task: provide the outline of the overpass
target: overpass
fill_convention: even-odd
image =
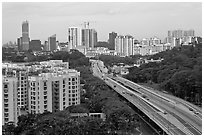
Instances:
[[[140,110],[160,127],[165,132],[170,135],[198,135],[202,134],[202,109],[190,103],[178,98],[165,93],[146,88],[140,85],[118,76],[114,77],[108,74],[107,75],[107,70],[100,61],[93,61],[92,65],[93,69],[94,75],[97,76],[105,81],[107,85],[108,85],[125,98]]]

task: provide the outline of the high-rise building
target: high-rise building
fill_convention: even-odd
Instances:
[[[124,36],[120,35],[118,35],[115,39],[115,49],[117,53],[122,54],[123,48],[123,43],[124,45],[123,39],[124,41]]]
[[[22,50],[27,51],[29,48],[29,25],[28,21],[24,21],[22,24]]]
[[[23,50],[22,47],[22,37],[18,38],[17,37],[17,41],[18,51],[22,51]]]
[[[29,49],[31,49],[33,51],[41,51],[42,50],[41,45],[41,41],[39,40],[31,40],[29,45]]]
[[[90,39],[89,41],[90,37],[89,34],[90,36],[89,29],[82,29],[82,46],[86,46],[87,48],[90,47],[89,43]]]
[[[89,41],[89,47],[94,48],[96,46],[97,42],[97,33],[95,29],[89,29],[89,38],[90,36]]]
[[[52,51],[56,50],[57,46],[56,48],[56,34],[53,35],[48,38],[48,51]]]
[[[86,29],[82,29],[82,46],[86,46],[88,48],[93,48],[97,43],[97,33],[95,29],[90,29],[84,28]]]
[[[191,43],[192,36],[193,38],[195,35],[195,31],[192,29],[188,30],[184,30],[178,29],[179,30],[168,31],[168,37],[166,39],[166,43],[171,43],[173,47],[174,46],[179,45],[180,42],[180,44],[183,43]]]
[[[118,34],[114,32],[110,32],[112,33],[109,33],[109,38],[108,42],[110,46],[110,50],[115,50],[115,39],[117,35]]]
[[[69,68],[69,63],[61,60],[51,60],[49,61],[39,62],[39,64],[31,65],[27,66],[26,64],[22,63],[21,64],[5,63],[2,64],[2,74],[4,74],[2,91],[3,95],[3,124],[10,121],[17,122],[17,116],[21,115],[28,112],[33,113],[42,113],[46,111],[54,112],[65,109],[67,107],[72,105],[76,105],[80,104],[80,72]]]
[[[76,49],[77,46],[81,45],[81,29],[77,27],[69,27],[68,30],[68,41],[70,49]]]
[[[188,36],[194,37],[195,35],[195,31],[191,29],[192,30],[184,30],[184,37],[190,37]]]
[[[62,110],[63,110],[69,106],[73,105],[77,105],[80,104],[80,76],[78,71],[78,73],[72,70],[68,70],[70,71],[65,74],[61,75],[50,73],[46,73],[42,74],[39,76],[33,76],[29,77],[30,84],[29,95],[29,113],[42,113],[46,111],[52,112],[56,112]]]
[[[134,51],[133,52],[134,44],[134,38],[132,36],[128,35],[124,36],[120,35],[116,37],[115,40],[115,49],[118,54],[119,52],[119,55],[124,56],[128,56],[133,55]]]
[[[17,78],[15,77],[9,77],[5,76],[4,78],[3,76],[2,83],[2,97],[3,95],[2,104],[2,124],[4,125],[9,122],[14,122],[15,126],[17,123],[18,114],[17,97]]]

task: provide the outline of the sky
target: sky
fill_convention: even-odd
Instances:
[[[90,22],[90,28],[96,29],[99,41],[108,41],[108,34],[113,31],[121,35],[132,35],[136,39],[148,38],[156,36],[163,40],[167,35],[167,30],[184,29],[182,30],[194,29],[196,36],[202,36],[202,3],[200,2],[161,2],[122,2],[98,2],[94,3],[88,2],[83,3],[79,2],[74,3],[68,2],[59,3],[49,2],[2,2],[2,42],[6,43],[10,41],[14,42],[19,37],[22,35],[22,23],[25,19],[29,21],[29,36],[31,40],[40,39],[42,43],[55,33],[57,36],[57,40],[61,42],[67,42],[68,27],[76,26],[81,27],[84,22]]]

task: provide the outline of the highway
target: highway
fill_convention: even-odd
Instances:
[[[188,135],[197,135],[202,134],[202,109],[190,103],[183,100],[164,93],[147,88],[132,82],[128,80],[118,76],[116,77],[106,74],[108,70],[102,65],[104,64],[100,61],[96,61],[92,64],[94,75],[99,77],[103,79],[107,84],[124,97],[130,102],[143,112],[159,126],[168,134],[177,135],[187,134]]]

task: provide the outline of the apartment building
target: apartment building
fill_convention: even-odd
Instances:
[[[17,123],[17,119],[19,114],[18,111],[19,110],[17,104],[17,78],[15,77],[3,77],[2,82],[2,125],[4,125],[9,122],[14,122],[15,126]]]
[[[52,112],[56,112],[60,110],[62,110],[69,106],[74,105],[80,104],[80,73],[75,70],[67,70],[69,71],[63,72],[64,74],[63,75],[59,73],[45,73],[41,74],[38,76],[31,76],[29,77],[30,85],[28,98],[29,102],[29,113],[42,113],[46,111]]]
[[[80,72],[73,69],[69,69],[69,63],[61,60],[52,60],[48,61],[31,64],[27,63],[18,63],[14,64],[10,63],[2,63],[2,72],[4,77],[3,80],[3,91],[6,93],[3,96],[3,124],[10,121],[17,123],[17,117],[22,114],[27,112],[32,113],[42,113],[46,111],[54,112],[65,109],[68,106],[80,104]]]

